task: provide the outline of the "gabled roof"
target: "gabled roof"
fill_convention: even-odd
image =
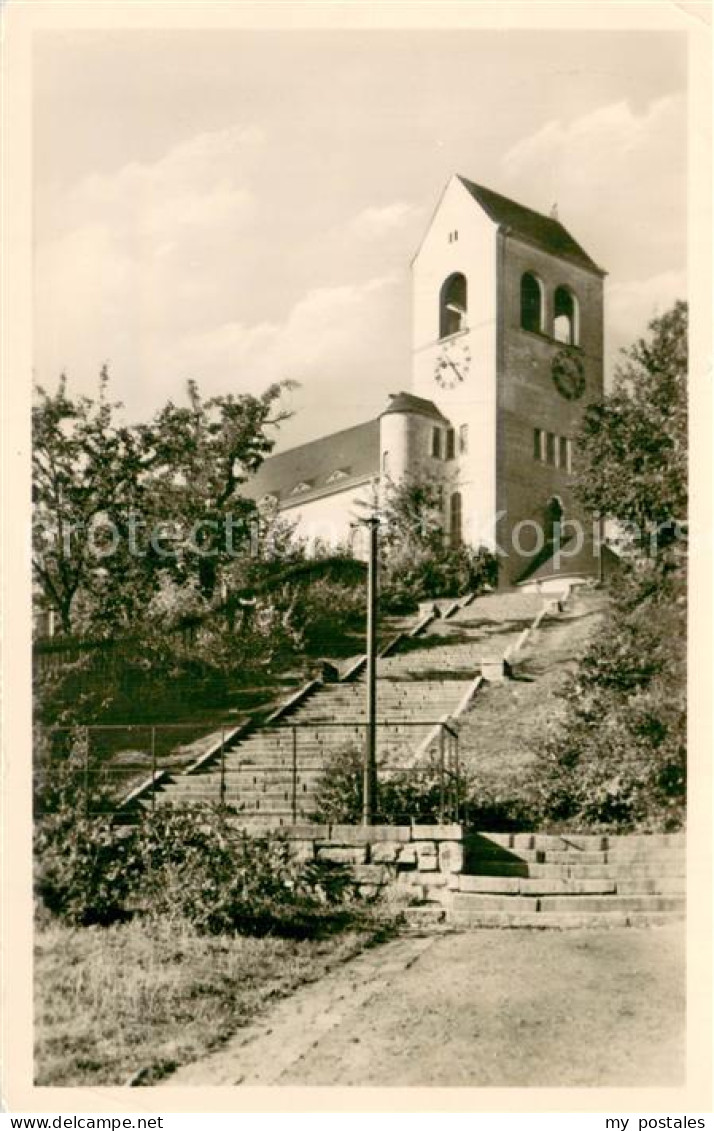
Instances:
[[[390,402],[380,416],[396,413],[410,413],[424,416],[446,422],[446,418],[432,401],[401,390],[398,394],[390,394]]]
[[[242,488],[243,495],[258,501],[271,494],[280,502],[302,502],[327,490],[346,489],[354,482],[359,482],[379,473],[379,420],[375,419],[287,450],[266,459],[258,471]],[[336,484],[332,477],[337,470],[344,473]],[[304,488],[294,495],[295,488],[303,484]]]
[[[457,174],[457,178],[490,218],[501,227],[510,229],[513,234],[550,252],[599,274],[605,274],[556,218],[541,214],[464,177]]]

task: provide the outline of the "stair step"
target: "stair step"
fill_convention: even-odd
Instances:
[[[615,894],[617,889],[614,881],[606,880],[565,880],[539,879],[516,877],[481,876],[461,875],[458,879],[458,891],[472,893],[514,894],[532,896],[561,895],[565,896],[578,895],[604,895]]]
[[[685,901],[681,895],[622,895],[602,896],[575,895],[571,896],[544,896],[540,902],[540,910],[544,912],[570,913],[585,912],[601,912],[610,910],[621,910],[626,913],[635,912],[665,912],[684,911]]]
[[[448,916],[448,921],[455,926],[502,929],[550,929],[563,930],[626,927],[649,927],[665,925],[680,917],[669,913],[653,912],[627,913],[620,911],[613,911],[606,913],[581,913],[566,915],[553,913],[513,914],[461,910]]]

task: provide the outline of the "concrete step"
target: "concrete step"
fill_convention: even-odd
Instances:
[[[685,900],[680,896],[619,896],[615,894],[602,896],[591,895],[535,896],[471,893],[455,891],[448,904],[449,919],[454,922],[475,925],[504,925],[539,926],[572,925],[575,921],[590,925],[602,918],[608,922],[646,922],[655,917],[662,921],[684,917],[686,909]]]
[[[591,912],[606,912],[611,909],[626,912],[685,912],[685,898],[679,895],[622,895],[602,896],[574,895],[572,896],[544,896],[540,901],[539,911],[548,912],[564,913]]]
[[[578,895],[613,894],[618,890],[614,881],[598,879],[592,880],[568,880],[558,879],[460,875],[458,879],[458,891],[474,893],[513,894],[540,896],[551,895]]]
[[[649,878],[661,876],[683,876],[685,872],[684,862],[672,862],[665,864],[651,864],[639,863],[631,865],[612,863],[590,865],[574,864],[536,864],[530,863],[526,865],[529,876],[571,879],[585,879],[608,878],[616,880],[622,878]]]
[[[498,913],[461,910],[453,913],[447,913],[447,923],[463,928],[496,929],[544,929],[565,930],[625,927],[639,928],[660,926],[668,924],[681,917],[666,913],[651,912],[643,913],[626,913],[619,911],[604,913],[581,913],[565,915],[551,913],[519,914]]]
[[[625,878],[617,880],[617,893],[624,895],[652,894],[675,895],[685,895],[687,885],[685,876],[661,876],[652,878]]]

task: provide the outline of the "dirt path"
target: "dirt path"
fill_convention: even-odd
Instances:
[[[684,934],[680,925],[646,929],[439,932],[402,938],[374,949],[280,1003],[211,1057],[179,1070],[164,1083],[183,1086],[245,1085],[466,1086],[619,1086],[683,1084],[684,1067]]]

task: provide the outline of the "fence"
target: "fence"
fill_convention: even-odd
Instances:
[[[130,796],[151,808],[166,801],[216,805],[232,809],[250,823],[291,824],[314,818],[317,791],[324,785],[326,768],[330,766],[330,791],[322,797],[335,807],[335,818],[360,821],[363,753],[368,728],[365,720],[293,722],[286,718],[278,725],[247,732],[231,721],[168,725],[116,725],[58,728],[41,732],[36,767],[37,809],[46,808],[69,775],[88,812],[121,807]],[[463,804],[458,732],[449,720],[377,721],[377,801],[375,820],[458,820]]]

